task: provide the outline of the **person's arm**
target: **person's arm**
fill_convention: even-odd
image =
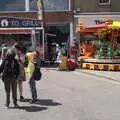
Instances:
[[[4,59],[1,64],[0,67],[0,73],[2,73],[3,72],[6,59]]]

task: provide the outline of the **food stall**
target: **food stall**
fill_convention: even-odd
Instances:
[[[120,70],[120,22],[118,21],[113,21],[109,19],[106,19],[104,23],[95,25],[94,26],[90,26],[84,27],[84,25],[85,24],[81,23],[77,26],[76,31],[77,32],[79,33],[79,37],[80,39],[78,40],[79,46],[79,50],[78,63],[79,63],[81,68],[91,69],[96,70],[112,70],[116,71]]]

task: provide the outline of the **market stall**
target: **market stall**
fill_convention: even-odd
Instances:
[[[78,61],[80,64],[82,69],[83,68],[101,70],[120,70],[120,22],[118,21],[113,21],[109,19],[108,19],[102,24],[100,24],[92,26],[84,27],[83,23],[78,25],[76,31],[78,32],[80,37],[79,44],[79,52]]]

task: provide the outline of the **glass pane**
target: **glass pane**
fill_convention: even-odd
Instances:
[[[100,0],[100,3],[110,3],[110,0]]]
[[[30,2],[30,11],[36,11],[37,9],[37,0],[32,0],[28,1]]]
[[[44,6],[45,10],[68,10],[69,8],[69,0],[44,0]]]
[[[43,0],[44,8],[46,10],[68,10],[69,8],[69,0]],[[32,11],[37,10],[36,3],[37,0],[30,0],[30,11]]]
[[[1,0],[0,5],[0,11],[25,11],[25,0]],[[47,10],[68,10],[69,8],[69,0],[43,0],[44,4],[44,9]],[[29,3],[30,7],[30,11],[36,11],[37,9],[36,4],[37,0],[29,0],[30,4]]]
[[[0,5],[0,11],[25,11],[25,0],[1,0]]]

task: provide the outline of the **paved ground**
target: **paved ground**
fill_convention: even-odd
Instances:
[[[104,71],[94,70],[80,69],[75,70],[78,71],[82,73],[88,74],[93,76],[102,77],[113,81],[120,82],[120,71]]]
[[[120,89],[119,76],[119,72],[113,73],[115,72],[109,72],[111,73],[105,72],[92,71],[84,70],[78,70],[70,72],[62,71],[58,71],[55,69],[50,69],[44,68],[46,69],[42,69],[43,75],[41,82],[37,82],[38,97],[39,95],[40,101],[35,104],[31,104],[30,105],[29,100],[31,97],[29,90],[29,86],[28,81],[24,83],[24,95],[26,99],[24,102],[18,102],[20,106],[19,110],[12,107],[12,102],[11,104],[11,108],[9,109],[5,109],[4,104],[5,96],[2,82],[0,82],[0,114],[1,120],[41,120],[39,119],[48,120],[120,120],[120,94],[119,96]],[[115,77],[112,80],[111,77]]]

